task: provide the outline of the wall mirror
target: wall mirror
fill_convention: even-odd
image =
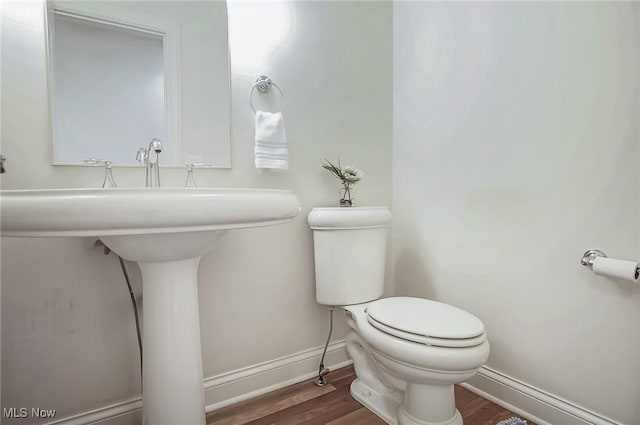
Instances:
[[[222,1],[182,0],[147,1],[92,1],[82,0],[66,1],[48,0],[47,5],[47,20],[49,55],[49,80],[54,164],[82,164],[87,157],[110,160],[116,165],[135,165],[137,148],[146,147],[153,138],[159,138],[165,146],[160,158],[161,164],[178,166],[193,162],[224,168],[230,167],[230,85],[226,2]]]

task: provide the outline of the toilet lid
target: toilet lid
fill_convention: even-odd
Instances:
[[[467,347],[480,344],[486,340],[484,325],[477,317],[465,311],[447,304],[420,298],[406,297],[393,297],[374,301],[367,306],[368,321],[373,326],[382,331],[404,339],[429,345],[448,347]]]

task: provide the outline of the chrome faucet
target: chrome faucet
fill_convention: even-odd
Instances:
[[[147,149],[140,147],[136,155],[136,160],[145,165],[146,167],[146,187],[160,187],[159,164],[159,155],[162,151],[163,147],[162,143],[159,139],[155,138],[151,140]],[[151,159],[154,155],[155,159]]]

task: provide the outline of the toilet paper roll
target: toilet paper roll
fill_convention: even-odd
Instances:
[[[593,272],[598,275],[616,278],[634,282],[638,282],[639,278],[638,269],[638,264],[637,262],[601,257],[596,257],[593,261]]]

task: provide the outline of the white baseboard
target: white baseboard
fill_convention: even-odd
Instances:
[[[304,380],[313,378],[316,374],[323,347],[301,351],[297,353],[207,378],[204,381],[206,411],[209,412]],[[88,425],[92,424],[109,425],[131,425],[140,423],[142,404],[141,398],[134,398],[100,408],[50,422],[44,425]],[[324,363],[328,368],[336,369],[352,363],[347,354],[344,340],[340,340],[329,345]]]
[[[135,398],[110,405],[64,418],[49,422],[44,425],[86,425],[91,424],[112,425],[128,425],[136,423],[136,418],[141,418],[142,402],[141,398]]]
[[[205,380],[205,397],[206,411],[210,412],[232,404],[258,396],[316,376],[320,358],[322,354],[322,348],[315,348],[276,359],[209,378]],[[329,345],[325,359],[325,366],[335,369],[346,366],[352,363],[345,349],[345,341],[342,340]]]
[[[624,425],[615,421],[554,395],[532,386],[512,377],[485,366],[481,368],[477,375],[461,386],[515,413],[540,425]]]
[[[515,413],[540,425],[624,425],[620,423],[518,380],[488,367],[482,367],[476,376],[461,386]],[[206,411],[210,412],[235,403],[311,378],[315,376],[323,347],[315,348],[207,378],[204,383]],[[142,399],[135,398],[51,422],[45,425],[132,425],[140,423]],[[324,363],[333,369],[345,366],[351,363],[345,348],[345,341],[330,343]]]

